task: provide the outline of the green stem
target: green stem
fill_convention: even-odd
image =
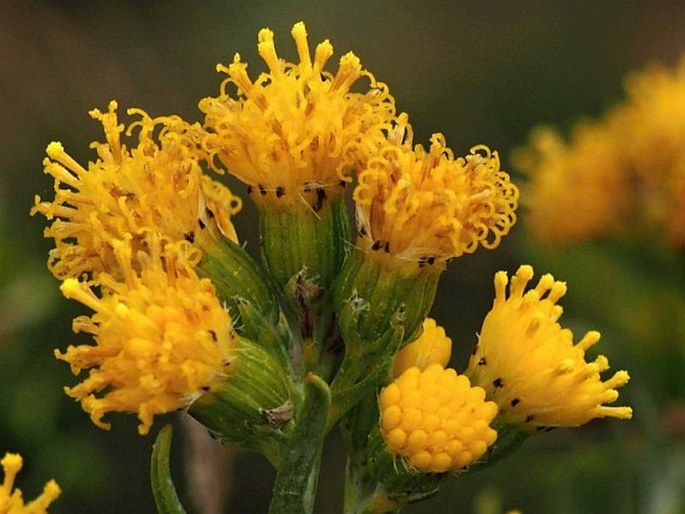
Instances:
[[[154,497],[157,508],[158,514],[185,514],[185,510],[180,502],[170,475],[169,458],[172,434],[172,426],[167,424],[158,434],[156,441],[153,446],[151,461],[151,484]]]
[[[269,511],[270,514],[307,514],[313,512],[314,503],[325,433],[325,426],[330,400],[330,392],[327,384],[321,378],[309,372],[305,377],[305,387],[304,400],[296,417],[296,425],[281,460],[274,487],[273,495]]]
[[[403,315],[397,312],[386,331],[380,335],[378,339],[373,341],[365,341],[357,334],[351,332],[346,342],[345,357],[331,385],[332,403],[327,422],[327,431],[331,429],[336,422],[359,402],[370,394],[374,394],[379,385],[384,383],[395,355],[399,350],[404,339],[405,329]],[[343,309],[341,314],[349,320],[352,324],[356,324],[365,306],[361,303],[357,306],[355,301],[350,301]]]

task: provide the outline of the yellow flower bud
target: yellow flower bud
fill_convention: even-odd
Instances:
[[[484,454],[488,447],[495,442],[498,433],[489,426],[497,413],[497,405],[493,402],[485,401],[485,391],[479,387],[471,387],[468,378],[438,364],[433,364],[422,370],[417,367],[411,367],[380,392],[379,401],[381,415],[380,430],[390,452],[400,457],[411,468],[421,472],[432,473],[454,472],[465,468]]]
[[[447,336],[443,327],[437,325],[436,321],[431,318],[426,318],[423,323],[423,329],[421,334],[418,338],[401,349],[395,357],[393,371],[393,376],[398,377],[407,369],[414,366],[422,370],[433,364],[439,364],[445,368],[450,361],[452,343],[451,339]]]

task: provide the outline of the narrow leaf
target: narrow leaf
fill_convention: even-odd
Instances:
[[[151,461],[151,485],[157,508],[159,514],[185,514],[185,510],[181,504],[179,499],[170,474],[169,458],[172,434],[173,429],[171,425],[167,425],[158,433],[156,441],[153,446]]]

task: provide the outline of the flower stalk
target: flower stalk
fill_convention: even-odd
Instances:
[[[304,400],[295,419],[296,424],[284,453],[274,487],[273,495],[269,510],[269,514],[309,514],[313,511],[325,431],[325,424],[330,403],[330,393],[328,385],[319,376],[309,373],[304,378]]]

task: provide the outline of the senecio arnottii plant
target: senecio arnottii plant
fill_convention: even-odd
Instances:
[[[110,412],[136,413],[142,436],[150,431],[156,416],[181,410],[200,421],[221,442],[262,453],[277,470],[271,513],[312,512],[324,437],[339,422],[348,450],[344,510],[350,513],[389,513],[435,493],[443,480],[491,464],[532,435],[557,427],[575,427],[601,417],[631,418],[630,407],[610,407],[629,375],[621,370],[604,382],[600,376],[610,366],[603,355],[588,363],[584,354],[600,337],[592,331],[575,343],[573,333],[559,324],[565,285],[546,274],[532,288],[533,268],[523,265],[509,281],[505,272],[496,274],[494,307],[486,317],[468,368],[460,373],[448,367],[452,341],[428,316],[440,277],[450,261],[480,248],[494,249],[513,226],[520,192],[500,166],[499,154],[480,144],[464,156],[455,156],[442,134],[434,134],[426,147],[415,143],[407,114],[398,112],[388,87],[363,67],[353,52],[341,56],[336,72],[327,69],[334,47],[326,40],[310,50],[303,22],[291,29],[300,62],[291,63],[278,58],[271,30],[260,30],[257,47],[268,69],[252,79],[239,55],[218,70],[226,75],[217,96],[200,100],[204,123],[188,123],[176,116],[153,118],[140,109],[129,109],[130,124],[121,123],[116,102],[90,115],[104,126],[105,141],[92,143],[96,157],[84,167],[55,142],[48,144],[44,171],[54,179],[54,199],[36,198],[32,212],[49,220],[45,235],[56,242],[47,262],[66,297],[82,303],[91,313],[74,319],[73,331],[86,333],[93,341],[54,351],[83,381],[65,389],[101,428],[110,429]],[[245,184],[259,214],[261,262],[248,255],[232,224],[242,201],[216,179],[227,171]],[[168,474],[170,427],[159,431],[152,455],[152,485],[159,512],[184,513]],[[346,195],[354,201],[356,231],[350,226]]]

